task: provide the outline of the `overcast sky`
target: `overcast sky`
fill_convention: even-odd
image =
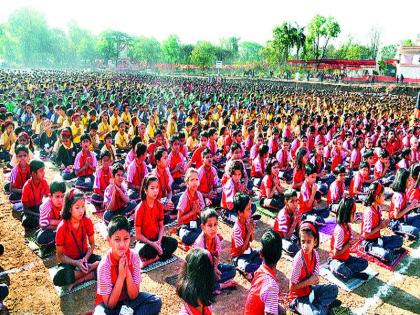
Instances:
[[[368,43],[370,29],[376,25],[382,32],[382,43],[386,44],[393,43],[397,44],[400,40],[410,38],[414,40],[420,32],[420,0],[390,1],[368,0],[353,0],[349,1],[337,0],[241,0],[214,0],[210,1],[196,0],[122,0],[115,1],[97,0],[0,0],[0,23],[7,21],[8,16],[17,8],[29,6],[43,13],[50,27],[65,28],[69,21],[74,20],[82,27],[90,29],[96,34],[109,28],[126,32],[133,35],[153,36],[159,40],[163,40],[170,34],[177,34],[183,43],[194,43],[198,40],[207,40],[217,43],[222,37],[237,36],[243,41],[255,41],[263,44],[271,38],[273,27],[285,21],[295,21],[305,26],[315,14],[335,17],[340,24],[342,31],[338,41],[344,41],[350,35],[362,43]]]

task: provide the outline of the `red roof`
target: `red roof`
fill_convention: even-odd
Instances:
[[[361,66],[376,66],[376,61],[374,60],[355,60],[335,59],[324,59],[320,60],[289,60],[288,63],[295,64],[319,64],[339,66],[350,66],[354,67]]]

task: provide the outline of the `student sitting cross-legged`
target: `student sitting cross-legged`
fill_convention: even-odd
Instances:
[[[104,257],[100,261],[97,271],[98,279],[96,305],[94,315],[113,315],[121,314],[122,308],[128,308],[134,311],[135,315],[145,314],[152,315],[159,314],[162,304],[161,300],[158,296],[145,292],[140,292],[141,275],[140,266],[141,264],[139,255],[133,250],[129,248],[130,242],[130,225],[127,219],[121,215],[113,217],[108,226],[108,230],[107,241],[110,248]]]
[[[104,214],[104,220],[105,224],[108,224],[112,218],[117,215],[122,215],[128,218],[132,216],[135,210],[136,204],[134,201],[130,201],[128,196],[126,187],[124,181],[124,167],[121,163],[117,163],[112,166],[112,177],[108,186],[105,190],[104,195],[104,206],[106,210]]]
[[[94,191],[91,197],[91,201],[99,212],[103,210],[104,193],[106,188],[107,188],[112,177],[112,172],[110,167],[112,159],[111,152],[107,150],[103,150],[100,154],[100,163],[101,161],[100,167],[97,168],[95,175],[95,179],[93,187]]]
[[[84,134],[80,137],[81,141],[81,151],[77,154],[74,165],[74,170],[77,177],[77,180],[75,184],[76,188],[86,191],[90,191],[93,189],[94,181],[94,175],[93,175],[96,170],[97,162],[95,155],[90,149],[91,141],[89,134]]]

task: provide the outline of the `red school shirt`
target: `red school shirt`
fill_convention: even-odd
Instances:
[[[312,258],[310,263],[309,260],[309,256],[305,255],[301,249],[295,256],[293,260],[292,270],[290,280],[293,284],[297,284],[306,280],[310,278],[313,274],[318,275],[319,273],[319,258],[318,254],[315,249],[312,252]],[[294,290],[289,290],[289,299],[294,300],[295,298],[307,296],[311,293],[311,289],[310,285],[302,288]]]
[[[77,229],[74,228],[70,222],[70,220],[62,220],[59,224],[57,228],[56,237],[56,246],[60,246],[63,247],[63,254],[72,259],[77,260],[83,258],[87,251],[89,238],[94,234],[94,228],[91,219],[85,216],[81,220]]]
[[[279,288],[280,284],[274,271],[266,266],[265,264],[262,264],[256,272],[255,272],[247,298],[245,305],[244,315],[263,315],[267,313],[276,314],[278,310],[278,300]]]
[[[173,152],[173,151],[169,154],[168,159],[168,165],[171,172],[172,172],[173,169],[179,164],[185,165],[185,159],[180,152]],[[184,174],[182,169],[178,169],[176,172],[172,173],[172,177],[175,179],[180,178],[182,178]]]
[[[49,186],[46,180],[44,179],[37,185],[33,184],[33,180],[32,178],[28,180],[27,180],[23,187],[22,192],[22,203],[28,208],[37,206],[41,205],[42,201],[42,199],[45,195],[45,197],[49,196],[50,192]]]
[[[153,241],[157,239],[159,234],[159,222],[163,222],[164,218],[164,211],[163,206],[160,201],[156,200],[155,199],[153,207],[149,207],[146,200],[143,200],[137,207],[135,211],[135,226],[140,227],[141,229],[141,233],[148,239]]]
[[[195,168],[197,169],[202,166],[203,162],[202,157],[202,153],[205,148],[201,147],[198,147],[194,152],[191,158],[191,162],[194,163],[195,163]]]
[[[22,188],[27,180],[31,178],[30,168],[28,164],[25,169],[24,171],[18,163],[12,170],[10,174],[9,179],[10,183],[13,183],[13,187],[17,189],[22,189]]]
[[[343,247],[347,245],[351,238],[351,228],[349,224],[337,224],[334,229],[334,231],[331,240],[330,248],[330,252],[329,256],[334,259],[336,259],[340,261],[346,261],[350,256],[350,248],[348,248],[340,255],[334,255],[333,253],[333,249],[342,250]]]

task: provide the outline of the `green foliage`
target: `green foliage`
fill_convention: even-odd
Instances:
[[[414,44],[413,40],[409,39],[406,39],[402,41],[402,46],[414,46]]]
[[[263,46],[257,43],[253,42],[241,42],[239,46],[239,54],[238,63],[242,63],[246,64],[249,63],[260,62],[261,60],[261,51],[263,47]]]
[[[129,48],[132,43],[132,37],[126,33],[110,30],[108,30],[101,33],[98,45],[99,53],[107,63],[110,60],[114,60],[116,66],[118,63],[118,61],[123,51],[128,52]]]
[[[161,47],[162,52],[164,61],[168,62],[169,63],[175,64],[179,63],[179,59],[181,43],[177,35],[169,35],[167,39],[162,42]]]
[[[132,58],[139,61],[144,62],[150,65],[158,63],[161,59],[161,53],[162,55],[160,44],[155,38],[149,38],[141,36],[135,39],[129,53]]]
[[[350,36],[347,41],[341,45],[341,47],[335,52],[335,56],[333,58],[342,59],[357,60],[373,58],[371,56],[371,52],[370,48],[359,43],[354,41]],[[329,57],[331,56],[326,56]]]
[[[311,21],[308,26],[308,34],[306,38],[306,46],[309,57],[318,60],[325,58],[328,46],[331,40],[337,38],[341,31],[339,23],[332,17],[325,17],[318,14]]]
[[[397,51],[397,46],[395,45],[386,45],[388,46],[384,46],[381,51],[381,60],[395,59]]]
[[[212,66],[215,62],[216,59],[215,48],[210,42],[206,41],[199,41],[192,51],[191,56],[191,60],[193,64],[199,66],[204,69],[204,68]]]

